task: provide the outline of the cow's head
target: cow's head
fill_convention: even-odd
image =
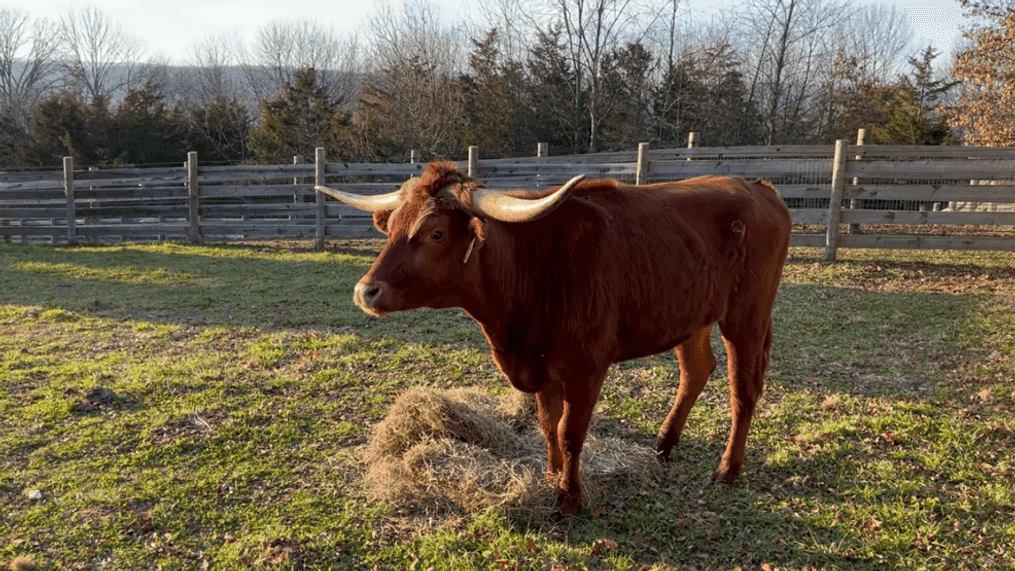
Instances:
[[[488,189],[456,170],[453,164],[435,162],[430,164],[421,177],[408,180],[398,191],[379,196],[359,196],[319,186],[319,190],[357,209],[372,212],[375,226],[388,236],[388,242],[368,272],[355,287],[354,300],[365,312],[376,315],[422,307],[441,308],[459,305],[462,287],[474,283],[477,278],[480,253],[486,236],[486,222],[490,219],[515,223],[532,221],[548,214],[568,196],[582,176],[576,177],[555,192],[544,197],[530,199]]]

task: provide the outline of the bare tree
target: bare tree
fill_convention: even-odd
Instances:
[[[849,3],[839,0],[750,0],[741,18],[745,26],[742,33],[743,51],[748,57],[747,76],[750,88],[748,102],[761,108],[766,122],[768,144],[801,138],[808,128],[806,113],[820,91],[820,75],[834,57],[834,36],[848,18]]]
[[[220,35],[208,37],[188,50],[187,82],[191,91],[189,99],[206,102],[225,97],[243,100],[244,89],[240,80],[240,56],[243,52],[242,44],[236,35]],[[257,100],[251,96],[249,104],[254,106]]]
[[[206,38],[188,50],[188,67],[177,70],[178,109],[182,109],[182,118],[193,139],[190,144],[202,155],[202,160],[223,161],[239,161],[248,159],[247,145],[252,116],[258,107],[258,100],[247,90],[239,60],[243,49],[241,41],[236,34],[223,34]]]
[[[54,57],[58,46],[52,24],[43,19],[32,21],[26,13],[17,9],[1,8],[0,13],[0,115],[5,115],[21,130],[28,131],[31,114],[38,102],[53,90],[56,80]]]
[[[574,80],[574,93],[585,91],[585,97],[576,97],[575,113],[587,115],[587,151],[592,152],[598,151],[602,119],[610,111],[609,98],[603,90],[604,60],[612,53],[626,43],[638,43],[643,39],[660,12],[633,0],[552,0],[546,4],[546,11],[541,15],[542,21],[557,22],[563,31],[564,46],[569,57]],[[583,124],[576,118],[574,124]]]
[[[532,20],[529,8],[522,0],[491,0],[478,3],[478,9],[480,16],[480,23],[469,28],[468,33],[473,42],[481,42],[491,29],[496,30],[498,51],[505,60],[518,62],[523,61],[533,45],[535,39]]]
[[[834,39],[834,56],[821,61],[820,83],[823,87],[819,98],[823,111],[811,133],[811,138],[824,142],[831,142],[839,138],[852,136],[858,128],[870,128],[883,119],[885,97],[891,89],[895,77],[902,71],[906,52],[911,48],[914,33],[903,11],[895,7],[882,5],[868,5],[855,8]]]
[[[70,84],[90,99],[111,98],[115,93],[139,87],[158,78],[158,73],[164,73],[164,66],[143,61],[146,57],[145,48],[139,40],[129,35],[95,6],[79,10],[72,9],[61,17],[59,27],[59,36],[66,51],[64,58],[67,67]]]
[[[527,58],[538,66],[548,62],[533,62],[533,58],[545,58],[548,49],[555,52],[559,46],[566,58],[568,88],[571,93],[567,118],[561,118],[561,122],[577,130],[562,137],[574,141],[575,150],[596,151],[600,145],[602,120],[612,112],[611,103],[615,98],[604,91],[604,64],[607,58],[627,45],[642,43],[661,19],[676,17],[677,0],[495,0],[482,5],[481,11],[489,26],[498,30],[501,52],[510,60],[521,61]],[[482,35],[474,32],[477,40]]]
[[[358,111],[359,132],[387,140],[388,152],[400,155],[416,148],[432,156],[449,156],[458,150],[464,114],[463,107],[464,95],[458,78],[465,69],[466,51],[460,28],[441,26],[436,10],[427,3],[406,3],[401,13],[396,13],[389,7],[384,8],[370,22],[373,41],[370,47],[371,79],[365,88]],[[371,131],[364,128],[368,121],[379,127]]]
[[[845,61],[851,66],[853,75],[874,82],[882,83],[890,81],[904,67],[906,53],[912,49],[915,32],[903,10],[894,6],[877,4],[856,7],[840,30],[837,46]]]
[[[256,42],[249,51],[240,50],[236,55],[243,66],[249,86],[256,99],[264,99],[274,95],[281,85],[295,86],[297,70],[311,68],[316,71],[318,84],[340,105],[349,105],[355,98],[358,88],[358,78],[361,66],[359,42],[355,36],[340,38],[330,29],[308,20],[287,21],[272,21],[260,29]]]

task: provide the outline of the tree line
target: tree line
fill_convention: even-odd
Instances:
[[[688,132],[699,132],[701,146],[828,143],[867,128],[867,143],[1015,145],[1015,7],[1002,0],[960,0],[967,14],[966,39],[949,67],[931,47],[914,49],[912,29],[901,10],[879,5],[858,6],[841,0],[743,0],[734,11],[702,25],[675,0],[493,0],[483,5],[482,25],[448,26],[426,2],[408,3],[402,11],[381,7],[368,26],[368,40],[340,37],[323,25],[304,21],[267,23],[251,47],[229,36],[210,38],[190,51],[190,65],[173,67],[157,57],[144,57],[144,48],[97,8],[68,12],[58,23],[33,18],[18,9],[0,8],[0,168],[57,166],[62,156],[74,156],[81,165],[181,163],[187,151],[197,151],[203,163],[281,162],[326,146],[330,160],[405,162],[413,149],[427,158],[462,156],[470,145],[479,145],[485,155],[532,155],[538,142],[548,142],[556,154],[634,149],[640,141],[661,147],[685,145]]]

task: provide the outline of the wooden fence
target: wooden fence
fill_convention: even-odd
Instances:
[[[636,152],[547,157],[543,146],[537,158],[479,160],[476,147],[459,167],[493,188],[543,188],[559,184],[578,174],[644,184],[709,174],[771,179],[791,210],[795,227],[792,245],[825,248],[826,259],[834,261],[836,248],[1015,250],[1015,149],[851,145],[841,140],[834,146],[723,147],[652,150],[643,143]],[[311,190],[319,183],[364,195],[393,191],[408,177],[422,173],[424,163],[393,164],[327,163],[321,148],[314,163],[260,166],[199,166],[197,153],[190,153],[184,167],[75,170],[72,158],[65,159],[63,171],[0,173],[0,236],[4,241],[66,243],[123,240],[222,240],[280,238],[314,239],[320,249],[328,238],[379,237],[370,217]]]

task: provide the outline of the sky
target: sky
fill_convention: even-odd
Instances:
[[[95,5],[120,24],[131,34],[144,42],[152,53],[164,55],[174,64],[187,64],[190,49],[208,38],[236,34],[248,45],[262,26],[273,20],[310,20],[333,27],[341,35],[357,34],[366,37],[370,19],[386,4],[400,10],[403,0],[176,0],[172,2],[138,2],[134,0],[103,0],[91,3],[72,0],[3,0],[0,6],[18,8],[32,15],[56,20],[71,9]],[[956,0],[884,0],[906,10],[921,45],[931,43],[940,51],[946,53],[951,49],[962,16]],[[430,5],[438,8],[442,22],[460,22],[479,15],[469,0],[430,0]],[[714,0],[682,0],[685,4],[690,1],[692,13],[697,5],[715,5]],[[729,5],[736,0],[724,0]]]

